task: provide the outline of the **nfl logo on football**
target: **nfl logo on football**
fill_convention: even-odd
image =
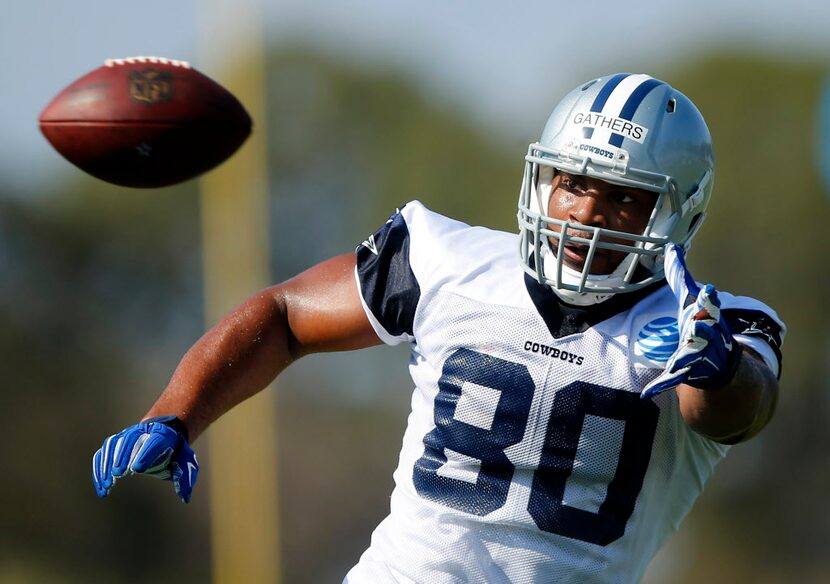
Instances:
[[[141,71],[134,71],[129,73],[129,95],[133,100],[147,104],[152,104],[167,101],[172,97],[172,84],[170,74],[154,69],[146,69]]]

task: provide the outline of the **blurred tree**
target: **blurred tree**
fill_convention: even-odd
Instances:
[[[732,293],[754,296],[774,307],[788,326],[778,411],[770,426],[755,440],[732,449],[683,528],[697,536],[683,539],[690,544],[680,577],[672,571],[672,582],[825,582],[829,563],[820,543],[830,538],[830,508],[823,500],[830,484],[828,410],[827,358],[830,318],[830,261],[826,255],[830,245],[830,212],[816,165],[817,131],[815,117],[827,64],[774,59],[753,53],[718,54],[665,73],[665,78],[684,91],[701,109],[713,134],[717,163],[715,186],[708,217],[689,256],[693,275]]]
[[[0,447],[6,479],[0,483],[0,582],[147,582],[147,557],[165,566],[151,571],[156,582],[205,582],[209,577],[205,484],[200,484],[191,507],[178,503],[169,484],[143,480],[123,481],[106,502],[96,500],[89,478],[90,456],[104,436],[139,417],[161,389],[179,358],[202,330],[198,204],[193,185],[157,191],[129,191],[82,178],[30,200],[0,196],[0,368],[5,388],[0,420],[7,436]],[[774,306],[789,324],[780,412],[770,428],[756,440],[734,449],[684,527],[650,573],[651,582],[819,582],[830,566],[820,546],[830,533],[830,509],[822,502],[828,486],[825,361],[828,315],[827,206],[818,186],[811,121],[823,71],[819,66],[741,55],[694,61],[663,76],[697,101],[712,127],[719,161],[712,211],[690,257],[695,276],[730,291],[757,296]],[[401,203],[417,198],[438,211],[474,223],[512,231],[524,151],[498,145],[463,114],[430,102],[405,80],[387,72],[361,70],[340,60],[297,51],[274,54],[271,61],[269,131],[275,280],[281,280],[322,259],[352,249]],[[337,582],[367,545],[372,527],[386,514],[410,393],[405,350],[380,348],[354,354],[310,357],[290,368],[279,385],[285,582]]]
[[[360,71],[340,61],[327,59],[304,53],[288,53],[275,56],[270,79],[269,139],[273,182],[275,257],[278,279],[291,275],[317,261],[351,249],[382,224],[397,206],[417,198],[433,209],[468,222],[513,231],[515,227],[515,203],[523,166],[523,153],[508,152],[466,118],[427,101],[412,84],[392,74]]]
[[[85,180],[66,189],[23,204],[23,198],[0,198],[0,262],[4,275],[0,292],[0,371],[4,387],[0,421],[7,435],[0,448],[6,478],[0,487],[0,581],[41,582],[110,579],[127,582],[146,582],[146,576],[135,569],[143,563],[149,546],[157,559],[170,565],[170,578],[207,577],[203,563],[178,562],[178,551],[165,543],[182,537],[185,551],[196,551],[205,540],[201,530],[192,529],[193,539],[183,539],[184,527],[169,518],[187,516],[151,489],[102,504],[90,489],[90,452],[94,452],[104,434],[117,430],[148,406],[148,395],[159,387],[167,373],[159,368],[159,361],[170,362],[169,351],[181,352],[198,330],[198,322],[188,316],[189,305],[198,316],[198,253],[193,189],[135,193]]]

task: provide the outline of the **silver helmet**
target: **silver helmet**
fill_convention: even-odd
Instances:
[[[702,224],[713,186],[714,160],[710,133],[700,112],[689,99],[666,83],[646,75],[621,73],[589,81],[570,92],[557,106],[546,123],[540,141],[529,146],[518,206],[521,260],[524,269],[541,283],[548,285],[567,302],[584,305],[600,302],[617,293],[639,289],[663,278],[662,257],[665,243],[675,242],[688,249],[695,234]],[[556,170],[591,177],[621,186],[640,188],[658,193],[654,209],[643,232],[633,234],[558,220],[547,216],[552,181]],[[621,250],[628,254],[611,274],[590,274],[595,249]],[[563,264],[564,248],[569,242],[589,246],[581,272]]]

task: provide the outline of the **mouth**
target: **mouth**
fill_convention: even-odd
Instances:
[[[571,243],[567,243],[564,247],[564,251],[565,259],[578,264],[581,266],[586,262],[589,251],[589,247],[585,244]]]
[[[562,262],[568,267],[581,272],[585,267],[590,249],[588,244],[569,241],[564,245]],[[599,247],[594,250],[594,254],[591,261],[591,273],[606,273],[607,265],[609,258],[609,250]]]

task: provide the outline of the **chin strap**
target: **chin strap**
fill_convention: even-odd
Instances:
[[[558,297],[568,304],[580,306],[588,306],[601,303],[613,297],[614,293],[579,292],[566,289],[559,289],[554,285],[549,286]],[[556,258],[552,251],[545,245],[542,249],[543,263],[544,267],[543,274],[549,279],[556,279],[551,276],[555,275],[558,268],[558,263]],[[568,283],[568,280],[573,280],[574,283],[581,279],[581,275],[564,265],[562,267],[562,277],[563,283]],[[598,278],[595,276],[589,276],[589,278]]]
[[[610,293],[608,294],[584,293],[575,292],[567,290],[560,290],[552,286],[551,285],[551,290],[563,301],[569,304],[579,306],[589,306],[599,304],[612,298],[615,294]]]

